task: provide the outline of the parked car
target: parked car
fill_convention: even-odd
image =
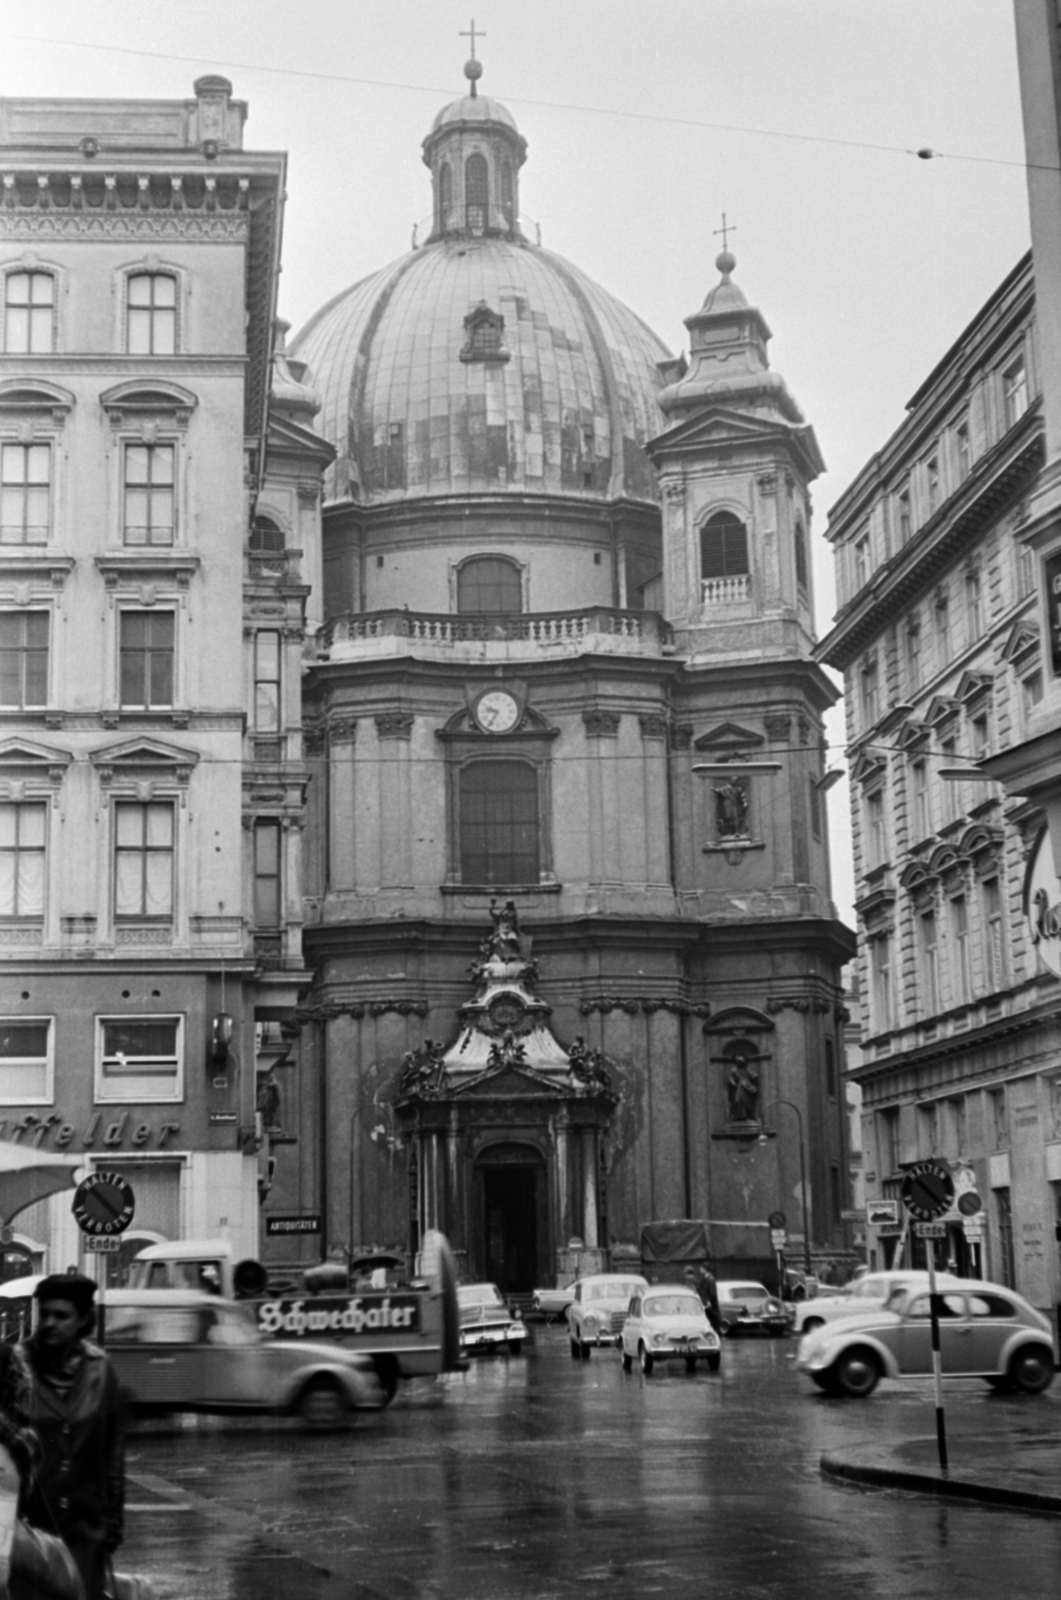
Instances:
[[[460,1322],[460,1339],[462,1353],[506,1347],[511,1354],[521,1354],[527,1331],[519,1313],[511,1311],[495,1285],[490,1282],[458,1286],[457,1293]]]
[[[1046,1390],[1053,1378],[1055,1364],[1051,1323],[1014,1291],[993,1284],[950,1278],[939,1294],[941,1367],[944,1376],[982,1376],[995,1390],[1018,1388],[1034,1394]],[[825,1324],[803,1336],[796,1363],[824,1392],[861,1398],[871,1394],[881,1377],[928,1377],[932,1375],[930,1298],[926,1285],[905,1283],[894,1288],[885,1306]]]
[[[578,1279],[573,1286],[573,1297],[567,1313],[572,1358],[587,1360],[593,1346],[618,1344],[630,1301],[649,1286],[644,1278],[634,1274],[597,1274]]]
[[[630,1371],[636,1358],[645,1376],[650,1376],[657,1361],[683,1359],[688,1371],[694,1371],[698,1360],[704,1361],[710,1371],[718,1371],[720,1363],[720,1341],[709,1322],[704,1307],[695,1291],[677,1285],[656,1285],[631,1299],[620,1337],[622,1366],[625,1371]]]
[[[105,1346],[134,1409],[221,1412],[250,1410],[297,1414],[314,1427],[329,1428],[342,1425],[356,1408],[381,1406],[385,1401],[370,1357],[332,1344],[267,1338],[259,1332],[252,1309],[206,1293],[171,1290],[108,1290],[104,1295]]]
[[[717,1284],[720,1320],[723,1333],[728,1336],[753,1332],[764,1332],[775,1337],[784,1334],[789,1326],[789,1313],[780,1299],[770,1293],[762,1283],[749,1280],[719,1280]]]
[[[833,1292],[805,1300],[797,1305],[795,1310],[794,1333],[801,1335],[825,1324],[847,1316],[883,1307],[894,1287],[929,1283],[928,1274],[926,1270],[896,1269],[867,1274],[842,1292]],[[943,1284],[957,1281],[952,1274],[937,1273],[937,1282]]]
[[[533,1304],[535,1311],[542,1315],[547,1321],[564,1317],[573,1298],[574,1289],[573,1284],[562,1287],[536,1289],[533,1293]]]

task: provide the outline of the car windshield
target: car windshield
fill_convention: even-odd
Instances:
[[[458,1302],[462,1308],[470,1306],[500,1306],[504,1303],[496,1286],[489,1284],[479,1284],[462,1286],[458,1288]]]
[[[613,1283],[589,1284],[587,1291],[586,1298],[590,1300],[620,1300],[625,1303],[638,1292],[639,1285],[632,1282],[611,1282]]]
[[[651,1297],[644,1302],[644,1314],[650,1316],[703,1316],[703,1309],[699,1298],[691,1294],[672,1294]]]
[[[754,1300],[768,1297],[764,1286],[751,1284],[735,1284],[733,1285],[719,1285],[719,1289],[724,1289],[726,1298],[733,1300]]]

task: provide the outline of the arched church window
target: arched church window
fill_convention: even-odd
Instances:
[[[730,512],[719,512],[710,518],[701,530],[701,566],[703,579],[713,579],[747,575],[749,570],[747,531],[745,525]]]
[[[480,886],[508,886],[539,883],[540,869],[539,785],[537,768],[527,761],[511,759],[495,759],[469,762],[459,774],[459,824],[460,874],[462,883]]]
[[[522,586],[520,568],[506,557],[475,557],[464,563],[457,574],[457,611],[463,615],[496,614],[515,614],[522,611]]]
[[[467,159],[465,166],[465,197],[467,225],[472,232],[481,233],[487,226],[489,202],[489,178],[487,162],[484,156],[474,152]]]
[[[501,207],[508,227],[512,228],[515,223],[515,212],[513,170],[510,162],[506,161],[502,164],[500,177],[501,197]]]
[[[285,545],[284,535],[277,523],[267,516],[256,516],[252,524],[249,541],[249,549],[252,554],[267,555],[283,552]]]
[[[794,531],[794,546],[795,572],[797,584],[801,590],[806,591],[808,587],[808,569],[806,539],[802,523],[797,518]]]
[[[442,227],[448,226],[450,218],[450,212],[452,204],[452,170],[448,163],[443,163],[439,170],[439,181],[438,185],[440,221]]]

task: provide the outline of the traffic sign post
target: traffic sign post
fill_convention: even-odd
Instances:
[[[949,1475],[949,1468],[942,1386],[941,1349],[935,1264],[934,1238],[946,1234],[946,1228],[936,1220],[954,1204],[954,1184],[949,1170],[940,1161],[930,1160],[915,1164],[905,1174],[902,1186],[902,1199],[909,1215],[913,1217],[916,1229],[926,1240],[926,1253],[928,1262],[932,1360],[935,1399],[937,1440],[940,1468],[944,1476]],[[930,1228],[940,1230],[939,1234],[926,1232]]]
[[[72,1212],[82,1233],[89,1237],[116,1236],[122,1234],[131,1224],[135,1211],[135,1196],[131,1186],[121,1174],[96,1170],[78,1185],[72,1201]]]

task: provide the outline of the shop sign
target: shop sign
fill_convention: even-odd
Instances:
[[[126,1111],[105,1123],[106,1113],[95,1110],[80,1137],[76,1125],[68,1121],[58,1112],[47,1114],[26,1113],[20,1116],[0,1118],[0,1138],[16,1144],[23,1143],[39,1150],[50,1134],[55,1148],[62,1150],[68,1148],[78,1135],[84,1149],[92,1149],[98,1141],[105,1149],[121,1148],[127,1136],[131,1147],[164,1149],[180,1131],[180,1122],[164,1120],[159,1127],[147,1122],[131,1122],[132,1113]]]
[[[898,1207],[899,1203],[897,1199],[891,1198],[869,1200],[867,1207],[866,1221],[871,1225],[878,1226],[893,1226],[898,1224],[899,1220]]]
[[[266,1236],[319,1235],[321,1231],[321,1214],[285,1215],[272,1214],[265,1218]]]
[[[258,1325],[262,1333],[299,1338],[311,1338],[326,1334],[415,1333],[420,1331],[420,1297],[414,1294],[387,1294],[378,1296],[334,1297],[314,1297],[311,1301],[283,1299],[259,1301],[256,1306]]]
[[[1045,827],[1040,834],[1029,860],[1025,881],[1024,906],[1032,941],[1046,967],[1056,976],[1061,976],[1061,887],[1057,875],[1049,829]]]

